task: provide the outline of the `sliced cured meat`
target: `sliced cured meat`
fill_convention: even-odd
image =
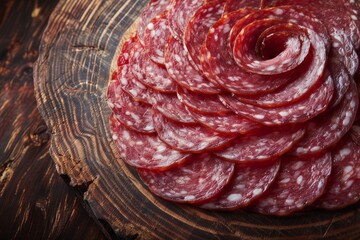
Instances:
[[[147,87],[138,81],[134,75],[133,74],[128,64],[119,67],[118,80],[123,90],[133,97],[136,101],[143,102],[151,105],[155,103],[158,95],[160,94]]]
[[[287,128],[275,129],[265,129],[259,134],[249,134],[242,136],[238,137],[236,141],[228,147],[222,150],[214,152],[214,154],[224,159],[238,163],[252,163],[271,160],[276,158],[283,154],[293,147],[303,136],[305,132],[305,129],[300,129],[296,127],[285,127]]]
[[[242,115],[245,117],[262,124],[270,126],[304,122],[317,116],[326,110],[332,100],[334,89],[333,81],[330,75],[328,74],[325,82],[316,89],[306,98],[290,105],[282,107],[272,108],[264,108],[245,103],[242,102],[242,98],[240,99],[230,95],[223,95],[219,97],[228,107],[238,114]]]
[[[281,74],[292,70],[299,66],[302,63],[309,52],[310,46],[310,42],[306,40],[308,38],[305,30],[291,23],[283,23],[277,19],[267,19],[263,20],[255,21],[242,29],[242,33],[235,40],[233,52],[234,59],[241,68],[248,72],[252,72],[256,74],[269,75]],[[265,51],[269,51],[269,48],[271,52],[275,50],[270,58],[259,57],[259,55]]]
[[[195,119],[194,119],[190,113],[186,108],[180,101],[175,94],[164,94],[158,99],[156,104],[154,106],[159,112],[168,118],[178,122],[185,123],[196,123]]]
[[[348,91],[349,87],[350,87],[351,79],[343,64],[341,62],[331,59],[330,60],[328,64],[329,64],[329,70],[333,80],[334,84],[334,93],[331,105],[331,109],[337,106],[341,101],[345,95]]]
[[[188,203],[200,203],[212,198],[219,194],[224,187],[228,184],[231,179],[234,172],[234,164],[229,163],[222,161],[211,155],[193,155],[184,165],[165,171],[152,171],[140,169],[138,172],[143,181],[147,184],[151,191],[162,198],[175,202]]]
[[[303,209],[311,204],[322,195],[324,191],[331,172],[332,164],[331,154],[330,153],[308,159],[302,159],[294,157],[282,156],[281,166],[277,177],[273,184],[264,195],[251,206],[252,210],[263,214],[276,215],[287,215],[296,211]]]
[[[151,133],[155,132],[155,130],[152,118],[152,112],[151,107],[147,104],[139,102],[134,101],[129,95],[119,88],[119,93],[117,96],[116,100],[113,105],[113,111],[115,119],[120,122],[127,127],[139,132],[147,133]]]
[[[173,5],[169,12],[169,17],[168,15],[170,29],[173,35],[176,39],[182,40],[184,35],[185,29],[188,23],[191,18],[200,7],[204,4],[204,0],[198,0],[196,1],[192,0],[173,0]]]
[[[316,154],[323,151],[329,147],[335,144],[348,132],[352,125],[355,119],[359,103],[359,99],[358,94],[355,83],[351,80],[351,84],[346,96],[339,105],[329,112],[312,120],[309,123],[307,127],[307,132],[303,139],[299,142],[291,152],[291,154],[299,156],[304,156],[309,155]]]
[[[196,120],[198,122],[203,125],[212,129],[215,131],[222,133],[228,133],[233,134],[235,133],[240,134],[244,134],[261,126],[257,123],[254,122],[234,113],[226,113],[222,115],[210,114],[204,114],[197,112],[192,111],[191,114]]]
[[[145,41],[145,32],[147,27],[151,20],[157,16],[157,15],[161,15],[171,4],[172,0],[153,0],[155,1],[150,1],[150,3],[146,5],[146,6],[141,13],[138,19],[137,35],[142,45],[144,45]]]
[[[151,60],[159,64],[164,64],[164,50],[166,42],[166,39],[170,36],[170,32],[168,24],[167,12],[157,16],[152,20],[150,22],[147,26],[145,32],[145,37],[144,48],[146,49],[149,56]]]
[[[219,115],[223,115],[223,114],[231,112],[231,110],[227,108],[222,104],[217,95],[208,95],[196,93],[188,90],[184,88],[178,87],[177,90],[178,97],[182,103],[192,110],[195,111],[202,113],[213,113]]]
[[[217,82],[220,86],[230,92],[242,95],[252,95],[261,93],[274,91],[288,82],[290,78],[284,76],[278,77],[272,77],[249,73],[240,68],[232,58],[231,51],[228,46],[228,38],[233,25],[240,19],[248,15],[253,10],[244,9],[229,14],[222,18],[212,26],[206,39],[206,47],[207,51],[203,53],[203,58],[208,60],[203,62],[203,69],[204,73],[208,73],[206,76],[213,82]],[[208,68],[204,63],[208,63]]]
[[[165,65],[168,72],[172,79],[182,87],[186,88],[192,91],[197,92],[211,94],[219,93],[221,90],[208,80],[201,75],[191,64],[188,58],[188,52],[184,48],[182,42],[171,36],[168,40],[167,45],[165,51]]]
[[[271,185],[277,175],[280,168],[280,159],[271,164],[266,165],[262,166],[250,166],[236,165],[234,174],[233,179],[217,198],[208,201],[199,207],[208,209],[231,210],[246,206],[250,204],[255,200],[259,198]]]
[[[201,48],[204,41],[208,32],[210,27],[222,16],[223,10],[224,2],[220,0],[215,0],[205,4],[199,8],[189,22],[186,28],[184,36],[184,43],[187,50],[189,54],[191,61],[198,70],[202,70],[201,61]]]
[[[236,11],[243,8],[250,8],[259,9],[261,4],[261,0],[227,0],[224,6],[224,14],[225,14]]]
[[[113,134],[113,140],[115,141],[116,145],[120,151],[120,155],[125,162],[132,166],[140,168],[151,169],[166,169],[173,166],[181,163],[185,161],[189,156],[189,154],[179,152],[169,147],[160,140],[156,134],[142,134],[135,131],[130,130],[125,127],[112,116],[110,121]]]
[[[130,54],[131,52],[134,47],[134,45],[138,44],[139,41],[137,35],[134,35],[126,41],[124,43],[122,47],[122,49],[120,54],[118,58],[117,65],[119,66],[130,63],[129,62],[129,60]]]
[[[353,141],[348,135],[342,139],[339,146],[336,147],[332,152],[333,163],[332,172],[324,194],[315,204],[317,207],[329,209],[337,209],[345,207],[356,202],[360,199],[360,146]]]
[[[173,82],[171,78],[166,70],[163,66],[159,65],[152,61],[147,53],[144,48],[139,48],[131,54],[130,59],[131,70],[138,80],[145,85],[157,91],[168,93],[174,93],[176,90],[176,86]]]
[[[154,113],[153,118],[156,130],[159,136],[159,138],[173,148],[181,151],[190,152],[201,152],[206,151],[208,152],[212,150],[217,149],[229,143],[235,136],[222,135],[200,125],[193,125],[178,123],[164,117],[161,113],[154,109]]]

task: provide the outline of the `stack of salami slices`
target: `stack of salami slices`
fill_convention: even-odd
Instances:
[[[285,215],[311,207],[330,209],[342,208],[360,200],[360,130],[358,109],[359,101],[358,83],[359,77],[360,9],[358,2],[349,0],[280,0],[276,1],[242,0],[151,0],[139,16],[136,33],[123,44],[118,61],[118,68],[108,88],[108,102],[112,110],[110,122],[114,140],[124,161],[137,169],[140,177],[152,192],[162,198],[170,201],[195,205],[202,208],[224,210],[247,209],[264,214]]]

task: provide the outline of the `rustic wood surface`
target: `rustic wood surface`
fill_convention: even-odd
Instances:
[[[50,19],[41,44],[40,56],[35,69],[35,88],[39,109],[45,120],[51,134],[50,152],[60,173],[69,176],[71,186],[86,186],[84,198],[97,218],[107,222],[118,236],[128,239],[360,239],[360,223],[359,204],[339,211],[324,211],[314,210],[287,217],[269,217],[242,211],[234,212],[216,212],[201,210],[188,206],[172,204],[153,196],[141,182],[133,169],[122,162],[111,139],[109,128],[109,119],[110,111],[106,103],[106,89],[112,71],[111,66],[116,57],[116,52],[123,34],[136,18],[147,1],[136,0],[61,0]]]
[[[83,202],[56,172],[55,166],[48,152],[50,134],[36,107],[33,82],[33,63],[37,58],[41,35],[47,23],[48,18],[58,1],[50,0],[46,1],[40,0],[1,0],[0,5],[0,240],[12,239],[105,239],[111,236],[102,234],[102,226],[90,216],[83,206]]]

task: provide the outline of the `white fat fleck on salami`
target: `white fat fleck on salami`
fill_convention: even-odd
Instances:
[[[267,192],[251,205],[250,209],[263,214],[274,215],[287,215],[302,209],[311,204],[323,194],[331,172],[332,164],[331,154],[330,153],[308,159],[302,159],[294,157],[282,157],[280,170],[276,179]],[[301,168],[295,171],[293,165],[298,165],[301,161]]]
[[[281,125],[292,123],[301,123],[313,118],[325,111],[331,102],[333,96],[334,88],[333,80],[328,73],[325,81],[306,98],[290,105],[284,106],[283,107],[265,108],[256,106],[242,102],[243,98],[237,98],[231,95],[221,95],[220,98],[228,107],[238,114],[242,115],[247,118],[259,123],[270,126]]]
[[[345,136],[336,147],[332,150],[333,166],[328,185],[324,194],[315,204],[317,207],[329,209],[337,209],[345,207],[356,202],[360,199],[360,146],[353,141],[349,136]]]
[[[151,191],[160,197],[171,201],[185,203],[197,203],[199,204],[218,195],[222,190],[230,181],[234,172],[235,165],[233,164],[222,161],[215,157],[210,155],[192,155],[191,157],[184,165],[163,171],[152,171],[141,169],[138,170],[139,174],[142,179],[149,187]]]
[[[202,76],[191,64],[188,58],[188,54],[186,50],[185,50],[181,41],[175,39],[174,37],[170,36],[167,42],[167,45],[165,51],[165,66],[173,80],[181,86],[190,90],[196,92],[211,94],[219,93],[221,90],[211,82]]]
[[[232,135],[225,135],[217,133],[208,128],[202,126],[197,124],[193,125],[185,124],[173,121],[165,117],[161,113],[154,109],[154,113],[153,118],[156,130],[158,134],[160,139],[173,148],[176,149],[187,152],[208,152],[215,149],[219,148],[225,145],[231,141],[235,137]]]
[[[129,129],[125,127],[112,116],[111,121],[111,129],[116,138],[113,138],[117,146],[124,161],[130,165],[140,168],[151,169],[166,169],[177,164],[184,162],[189,155],[185,153],[182,153],[171,148],[170,148],[160,140],[156,134],[143,134]]]
[[[303,156],[315,154],[325,150],[339,141],[350,129],[355,119],[357,110],[358,109],[359,99],[357,89],[355,84],[351,79],[351,84],[349,89],[346,95],[343,99],[335,108],[323,115],[313,119],[308,124],[306,129],[307,133],[304,137],[294,148],[290,153],[290,154],[299,156]],[[314,147],[318,147],[315,150]]]
[[[280,168],[280,160],[277,160],[272,163],[262,166],[250,166],[236,165],[234,175],[232,180],[219,197],[215,198],[200,206],[200,207],[210,209],[225,209],[229,210],[247,206],[260,197],[270,187],[272,183],[275,179]]]
[[[267,161],[279,157],[290,149],[304,136],[305,130],[297,128],[293,128],[287,127],[288,128],[268,129],[258,130],[259,133],[255,134],[250,134],[242,136],[239,136],[237,140],[228,147],[222,150],[213,152],[218,156],[227,160],[236,162],[237,163],[249,163]]]

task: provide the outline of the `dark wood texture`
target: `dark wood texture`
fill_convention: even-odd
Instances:
[[[47,23],[48,18],[58,1],[29,0],[25,1],[19,0],[8,1],[2,0],[0,4],[0,239],[107,239],[101,230],[102,226],[90,216],[83,206],[83,202],[58,174],[48,151],[50,134],[36,107],[33,82],[33,63],[37,58],[41,35]]]
[[[51,133],[51,141],[50,152],[56,164],[59,173],[69,175],[71,186],[87,186],[84,198],[91,208],[97,218],[107,221],[118,237],[129,239],[360,239],[360,221],[359,206],[353,206],[344,210],[330,212],[314,210],[289,217],[269,217],[241,211],[235,212],[216,212],[201,210],[188,206],[172,204],[153,196],[141,182],[133,169],[122,162],[112,141],[109,129],[109,119],[110,111],[106,103],[106,89],[112,71],[111,67],[116,58],[116,52],[123,34],[136,18],[146,2],[138,0],[61,0],[51,17],[43,38],[40,55],[35,71],[36,96],[39,108]]]

